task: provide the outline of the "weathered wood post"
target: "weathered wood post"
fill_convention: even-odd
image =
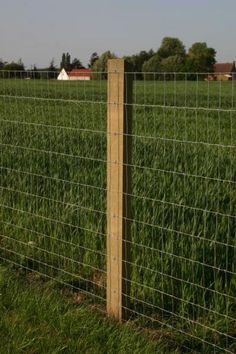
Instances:
[[[128,64],[122,59],[112,59],[108,61],[108,98],[107,131],[107,311],[108,315],[120,320],[124,319],[127,315],[127,309],[129,309],[130,283],[130,234],[131,214],[130,210],[131,176],[131,145],[132,123],[132,87],[133,75]]]

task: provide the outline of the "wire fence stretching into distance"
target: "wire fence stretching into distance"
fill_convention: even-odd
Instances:
[[[133,90],[132,101],[124,102],[124,112],[132,108],[132,130],[123,137],[132,139],[132,160],[125,163],[131,172],[132,189],[124,193],[130,202],[131,216],[116,215],[117,220],[127,218],[131,228],[130,239],[124,239],[124,252],[130,252],[130,257],[122,259],[123,267],[131,269],[130,276],[121,275],[129,291],[124,291],[123,296],[129,300],[122,305],[130,317],[141,325],[150,326],[187,352],[212,353],[234,353],[236,349],[236,253],[236,104],[235,81],[209,81],[206,74],[155,73],[143,74],[143,80],[139,80],[141,74],[126,72],[123,80],[133,77]],[[107,180],[107,166],[116,163],[107,159],[107,110],[116,103],[108,101],[106,73],[96,73],[91,81],[56,81],[50,75],[26,80],[24,75],[4,73],[0,80],[0,170],[0,260],[37,273],[83,292],[105,312],[107,284],[107,194],[111,188]]]

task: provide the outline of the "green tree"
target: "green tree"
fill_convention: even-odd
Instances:
[[[6,71],[23,71],[25,70],[24,65],[22,62],[13,62],[9,63],[6,63],[3,68]]]
[[[2,59],[0,57],[0,70],[3,70],[4,66],[4,63]]]
[[[176,55],[184,60],[186,55],[186,51],[185,47],[183,43],[180,39],[176,38],[168,37],[164,37],[166,38],[163,38],[161,45],[157,52],[160,58],[164,59],[169,57],[176,56]]]
[[[165,37],[162,41],[161,45],[156,54],[152,56],[149,60],[145,61],[142,67],[142,69],[145,74],[145,78],[152,79],[159,79],[163,77],[163,74],[157,74],[163,72],[167,73],[178,72],[183,71],[185,67],[186,53],[185,47],[182,41],[177,38]],[[166,80],[168,77],[166,74]],[[154,74],[150,73],[156,73]]]
[[[173,55],[175,56],[170,56],[164,59],[162,59],[161,64],[161,71],[164,72],[168,73],[169,72],[179,72],[184,71],[185,67],[185,63],[184,59],[181,56],[177,55]]]
[[[214,68],[214,65],[216,61],[215,57],[216,57],[216,50],[207,46],[207,43],[203,42],[195,42],[191,47],[188,52],[188,54],[185,67],[187,72],[192,72],[197,73],[195,72],[204,73],[213,72]]]
[[[94,52],[94,54],[93,52],[90,58],[89,63],[88,65],[90,69],[91,68],[92,68],[94,64],[99,58],[98,54],[96,53],[98,52]]]
[[[63,69],[63,68],[67,71],[69,71],[71,68],[71,57],[69,53],[67,52],[68,53],[64,53],[63,52],[61,61],[60,66],[60,68]]]
[[[151,49],[148,51],[143,50],[139,52],[136,56],[136,60],[134,61],[137,71],[142,71],[142,67],[145,61],[149,60],[150,58],[154,56],[155,53],[154,53],[153,49]]]
[[[57,69],[55,65],[55,61],[53,57],[52,59],[49,66],[48,71],[57,71]]]
[[[65,58],[65,69],[69,71],[71,68],[71,57],[69,53],[67,51]]]
[[[54,58],[53,58],[50,63],[49,67],[46,69],[47,73],[47,78],[51,79],[55,79],[58,72],[58,70],[56,66],[55,67],[55,62]]]
[[[93,73],[93,77],[97,79],[106,79],[107,77],[107,62],[109,59],[113,59],[117,57],[116,56],[115,54],[110,52],[111,51],[106,51],[97,59],[93,65],[92,69]]]
[[[125,57],[125,58],[132,66],[132,70],[136,73],[136,77],[139,79],[143,78],[141,73],[143,69],[143,64],[147,61],[154,56],[154,52],[152,49],[148,51],[143,50],[141,51],[137,54],[130,56]]]
[[[84,67],[79,59],[76,58],[75,57],[70,65],[70,68],[73,69],[79,69],[84,68]]]
[[[155,74],[155,75],[152,73],[157,73],[161,71],[161,64],[162,60],[157,53],[156,55],[152,56],[149,60],[145,61],[143,65],[142,70],[144,73],[144,78],[147,79],[157,79],[159,75]]]
[[[63,52],[61,61],[60,65],[60,69],[63,69],[65,67],[65,63],[66,59],[64,58],[66,58],[66,54],[64,53]]]
[[[4,72],[4,77],[16,77],[21,78],[25,77],[25,68],[23,63],[21,59],[17,62],[15,62],[13,61],[9,63],[4,63],[3,69],[5,73]]]

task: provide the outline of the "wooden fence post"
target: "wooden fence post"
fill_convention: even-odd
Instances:
[[[120,320],[124,319],[127,315],[127,310],[129,307],[130,285],[130,233],[131,215],[130,211],[131,175],[130,170],[131,154],[132,114],[132,75],[129,65],[122,59],[112,59],[108,61],[108,104],[107,127],[107,311],[108,315]]]

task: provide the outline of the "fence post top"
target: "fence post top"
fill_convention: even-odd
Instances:
[[[132,72],[133,70],[133,66],[126,60],[122,58],[117,58],[115,59],[108,59],[108,72],[121,72],[119,73],[126,72]]]

